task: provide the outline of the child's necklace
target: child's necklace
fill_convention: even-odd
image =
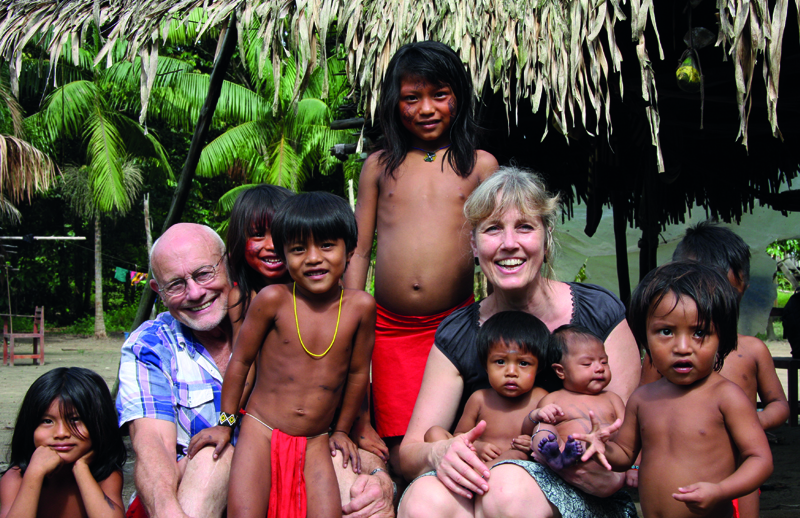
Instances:
[[[426,155],[424,159],[425,162],[431,162],[435,161],[438,152],[450,146],[450,143],[434,151],[428,151],[419,147],[411,146],[414,149],[419,150],[425,153]]]
[[[341,289],[336,325],[333,339],[328,348],[323,353],[319,354],[312,353],[304,344],[300,333],[299,322],[297,315],[296,298],[295,292],[296,288],[296,281],[293,285],[292,295],[293,293],[293,305],[298,337],[302,346],[306,353],[315,358],[322,358],[329,352],[333,345],[337,336],[341,313],[343,294],[343,289]]]

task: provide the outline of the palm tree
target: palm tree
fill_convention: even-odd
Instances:
[[[281,70],[273,71],[273,63],[267,59],[262,60],[263,40],[248,37],[246,30],[240,49],[246,84],[236,84],[225,80],[214,117],[213,128],[225,131],[204,148],[197,169],[198,176],[210,177],[234,172],[252,183],[268,183],[283,186],[295,191],[301,188],[307,178],[316,171],[327,175],[342,163],[329,154],[328,149],[337,143],[355,141],[348,130],[330,130],[332,115],[349,91],[342,61],[336,57],[329,58],[326,67],[317,68],[310,74],[303,95],[296,99],[294,95],[298,72],[293,58],[288,54],[278,61]],[[148,118],[162,120],[171,126],[189,128],[196,120],[209,87],[209,75],[196,73],[177,59],[159,56],[156,84],[151,91]],[[133,63],[115,65],[113,72],[116,81],[135,91],[139,84],[140,60]],[[276,71],[280,78],[280,86],[276,92],[273,78]]]
[[[101,211],[97,203],[93,186],[91,180],[92,176],[88,166],[69,166],[64,169],[62,181],[62,191],[74,212],[80,216],[94,221],[95,294],[95,338],[106,338],[103,307],[102,249],[101,216],[105,214],[116,215],[124,215],[131,207],[143,184],[143,178],[141,168],[132,160],[127,159],[121,165],[120,170],[123,188],[128,199],[126,208],[120,208],[112,212]]]
[[[129,156],[150,157],[155,159],[155,165],[171,177],[171,171],[164,149],[153,134],[115,108],[110,101],[109,93],[115,86],[107,81],[107,70],[92,66],[90,59],[82,59],[83,73],[71,81],[57,88],[48,95],[41,110],[25,120],[26,128],[42,148],[55,151],[59,145],[68,142],[81,151],[83,167],[70,167],[69,177],[65,181],[65,188],[73,206],[79,214],[93,218],[95,223],[95,338],[106,337],[103,314],[101,237],[100,215],[106,213],[125,214],[131,207],[142,183],[140,169],[131,165]]]
[[[293,89],[297,71],[293,59],[287,57],[282,60],[280,88],[276,94],[273,88],[271,64],[265,63],[262,78],[257,77],[260,45],[255,44],[246,48],[246,62],[255,86],[253,91],[235,92],[259,107],[256,118],[240,119],[233,112],[226,119],[232,127],[204,147],[198,166],[198,176],[211,176],[238,169],[251,183],[268,183],[283,186],[298,191],[315,169],[326,175],[341,163],[327,152],[334,144],[354,140],[348,131],[330,130],[332,113],[346,93],[347,86],[342,75],[333,75],[343,71],[343,65],[335,58],[330,58],[327,70],[331,87],[327,99],[322,96],[326,70],[319,68],[312,73],[307,89],[300,100],[293,101]],[[220,106],[227,100],[221,98]]]

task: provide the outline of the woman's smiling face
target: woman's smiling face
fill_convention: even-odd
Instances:
[[[501,214],[494,214],[479,223],[472,236],[471,242],[474,254],[479,259],[482,271],[495,289],[502,291],[526,288],[539,276],[544,259],[547,233],[540,216],[527,216],[516,208],[512,208]]]

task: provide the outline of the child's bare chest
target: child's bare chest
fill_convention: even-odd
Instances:
[[[77,485],[74,484],[67,487],[54,488],[56,487],[43,487],[39,502],[36,518],[83,518],[87,516]],[[65,467],[62,469],[69,469],[69,467]]]
[[[408,209],[421,210],[436,210],[440,211],[449,206],[456,207],[460,210],[469,195],[477,185],[477,179],[472,177],[462,178],[446,168],[444,172],[436,168],[432,171],[404,169],[398,171],[395,179],[383,177],[379,182],[379,209],[383,208],[398,210]],[[384,211],[387,216],[395,211],[388,210]]]

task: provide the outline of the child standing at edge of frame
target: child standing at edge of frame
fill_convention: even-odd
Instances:
[[[764,430],[770,430],[778,427],[786,421],[790,412],[786,396],[776,372],[772,356],[765,343],[756,337],[739,334],[737,352],[729,356],[719,374],[740,386],[748,396],[755,408],[758,396],[765,405],[763,411],[756,413]],[[673,260],[692,260],[716,267],[725,275],[735,290],[739,304],[749,285],[750,273],[750,249],[742,238],[726,227],[707,221],[688,229],[673,254]],[[734,518],[758,518],[760,514],[759,491],[734,500]],[[644,366],[651,366],[647,360]]]
[[[539,371],[548,369],[547,365],[551,361],[550,344],[550,334],[547,326],[536,317],[524,311],[504,311],[494,315],[483,324],[477,334],[476,345],[478,357],[486,369],[491,388],[479,390],[472,394],[465,404],[464,411],[454,431],[454,435],[461,435],[473,429],[482,421],[486,421],[486,427],[479,440],[473,443],[476,453],[489,467],[503,459],[502,455],[512,448],[526,453],[519,458],[526,459],[531,447],[531,436],[523,431],[527,416],[547,393],[544,388],[534,385]],[[425,433],[425,442],[433,442],[449,439],[453,436],[440,426],[434,426]],[[551,406],[548,416],[554,419],[558,412]]]
[[[356,244],[357,228],[352,211],[344,200],[329,193],[307,193],[288,198],[272,221],[272,236],[275,248],[285,261],[293,284],[265,286],[252,301],[239,334],[223,384],[219,425],[192,438],[190,454],[207,444],[216,444],[217,453],[226,445],[238,420],[238,404],[250,365],[258,358],[256,383],[249,400],[232,461],[228,500],[228,517],[340,517],[342,512],[338,486],[331,458],[340,450],[345,468],[349,462],[354,472],[360,472],[358,452],[348,435],[365,397],[369,379],[369,363],[374,340],[375,301],[363,291],[345,290],[339,283]],[[335,412],[341,400],[341,409],[334,423]]]
[[[718,373],[725,358],[737,345],[737,297],[727,279],[717,270],[696,262],[674,262],[662,266],[646,275],[632,295],[628,319],[637,342],[648,352],[655,368],[663,375],[662,379],[639,387],[627,402],[625,422],[601,429],[595,416],[590,413],[593,429],[591,434],[574,434],[575,439],[587,441],[588,448],[582,459],[586,460],[594,455],[609,469],[626,470],[641,451],[639,490],[644,518],[682,518],[697,517],[730,518],[733,513],[732,499],[751,493],[772,473],[772,457],[766,437],[752,404],[741,388]],[[620,431],[613,442],[608,438],[618,427]]]
[[[476,148],[477,127],[473,118],[474,91],[470,75],[458,55],[445,44],[425,41],[403,45],[389,62],[382,85],[378,111],[382,133],[379,150],[368,157],[361,172],[355,213],[359,228],[359,240],[345,283],[348,288],[364,289],[376,228],[378,242],[375,275],[375,297],[378,307],[376,342],[372,367],[372,389],[377,436],[364,414],[353,432],[361,447],[386,459],[390,450],[393,467],[397,472],[398,448],[410,420],[436,330],[440,322],[454,310],[472,302],[474,266],[469,244],[469,230],[463,214],[463,204],[471,192],[499,166],[491,154]]]

